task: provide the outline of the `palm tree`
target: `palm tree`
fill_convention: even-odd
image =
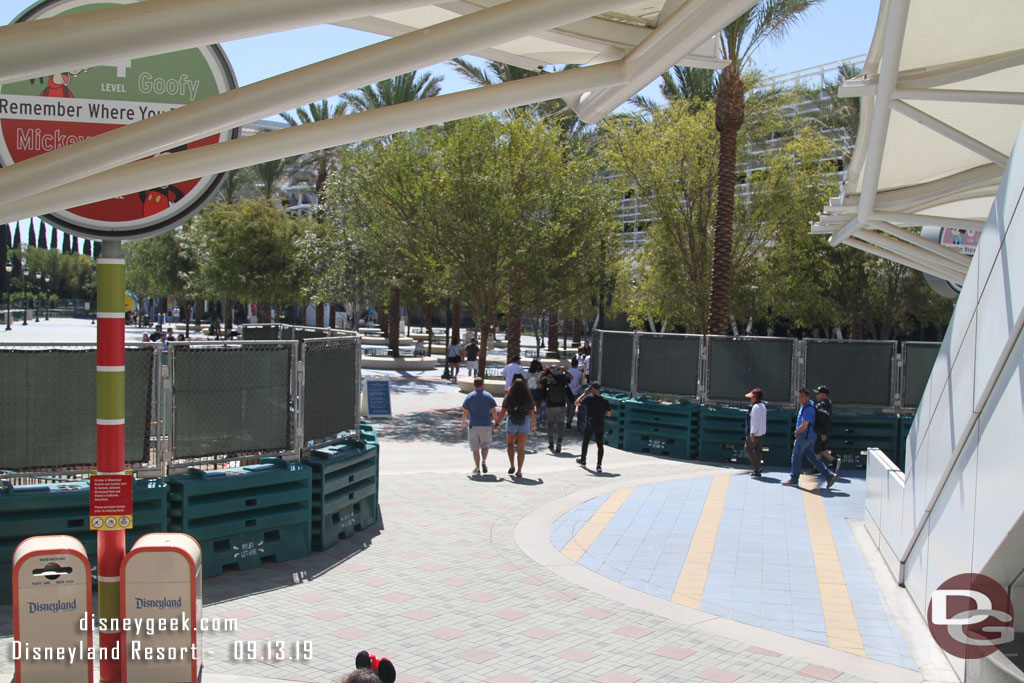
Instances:
[[[277,189],[277,185],[287,169],[289,163],[289,159],[277,159],[256,164],[251,167],[253,173],[260,183],[262,188],[263,198],[269,201],[273,199]]]
[[[428,70],[419,76],[417,71],[412,71],[362,87],[357,90],[342,95],[343,100],[356,112],[361,112],[432,97],[441,94],[440,83],[444,77],[433,76]],[[390,293],[387,316],[387,336],[391,353],[397,358],[399,354],[399,327],[401,290],[396,277]]]
[[[431,97],[440,94],[440,83],[444,77],[433,76],[428,71],[419,76],[417,71],[412,71],[362,87],[355,91],[343,94],[342,98],[355,111],[360,112]]]
[[[305,108],[301,107],[295,110],[295,115],[286,112],[280,115],[291,127],[325,120],[346,114],[347,104],[344,100],[331,106],[325,98],[318,103],[310,103]],[[333,165],[336,155],[333,149],[323,149],[305,155],[302,161],[315,171],[315,188],[318,199],[324,184]]]
[[[765,41],[778,41],[784,38],[805,11],[824,0],[761,0],[756,6],[745,12],[719,33],[722,56],[731,62],[719,74],[717,91],[715,97],[715,122],[720,135],[716,210],[708,332],[722,334],[727,332],[732,270],[733,217],[735,202],[736,168],[736,143],[739,130],[744,122],[746,89],[741,76],[754,50]]]
[[[714,101],[717,91],[718,83],[717,74],[713,70],[702,68],[674,66],[670,71],[664,73],[661,77],[660,92],[668,101],[684,100],[692,103],[692,108],[696,109],[700,103]],[[636,106],[649,113],[659,108],[658,104],[652,100],[643,96],[638,95],[631,98],[630,102]]]

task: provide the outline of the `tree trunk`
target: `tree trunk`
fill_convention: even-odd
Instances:
[[[428,337],[427,344],[427,356],[432,355],[432,328],[435,311],[434,306],[428,306],[424,308],[425,324],[426,332]]]
[[[229,332],[233,329],[233,324],[234,302],[231,300],[226,298],[222,300],[222,311],[225,333]]]
[[[399,286],[392,286],[388,308],[388,338],[391,354],[395,357],[399,357],[399,338],[400,334],[399,327],[400,318],[401,292]]]
[[[478,365],[476,376],[478,377],[485,378],[487,350],[490,336],[493,326],[488,315],[479,326],[480,330]]]
[[[272,307],[271,303],[267,302],[262,302],[259,306],[260,318],[260,322],[265,323],[273,323],[272,314]]]
[[[572,320],[573,334],[573,347],[578,348],[581,342],[583,324],[581,319],[576,318]]]
[[[557,310],[553,310],[548,312],[548,340],[547,351],[557,354],[558,350],[558,341],[559,323]]]
[[[521,310],[517,305],[509,310],[507,317],[507,329],[506,333],[507,341],[507,345],[506,362],[511,362],[512,357],[520,356],[521,336],[522,331]]]
[[[715,106],[716,127],[720,136],[718,167],[718,180],[708,330],[712,334],[728,334],[728,319],[732,272],[733,221],[735,201],[736,167],[736,144],[738,131],[744,121],[744,85],[735,62],[721,71]]]
[[[452,321],[451,344],[459,344],[461,341],[460,331],[461,319],[461,306],[459,300],[456,299],[452,301]]]
[[[328,327],[331,329],[335,329],[336,325],[336,308],[334,304],[331,304],[328,313],[327,311]]]
[[[322,301],[316,305],[315,314],[315,326],[319,328],[325,327],[325,305]]]

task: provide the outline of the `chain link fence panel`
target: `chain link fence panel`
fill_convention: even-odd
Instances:
[[[172,451],[174,459],[179,459],[245,452],[287,451],[293,448],[293,405],[291,399],[295,343],[231,344],[207,343],[189,345],[171,344],[172,412]]]
[[[830,397],[834,405],[860,407],[894,407],[894,374],[896,341],[828,340],[806,340],[806,356],[805,369],[806,385],[812,392],[818,385],[827,385],[830,390]]]
[[[796,340],[788,338],[750,337],[737,338],[708,336],[708,360],[707,399],[714,401],[741,403],[749,403],[743,396],[753,388],[762,388],[765,402],[792,404],[795,400],[796,389],[793,385]]]
[[[633,332],[602,331],[600,349],[600,382],[603,388],[618,391],[630,392],[632,383],[633,349]]]
[[[302,342],[303,376],[303,395],[302,404],[303,442],[310,445],[332,438],[342,431],[359,430],[359,408],[360,354],[358,337],[354,336],[321,339],[308,339]]]
[[[698,394],[698,380],[699,376],[701,336],[640,333],[639,338],[639,356],[637,372],[637,389],[640,394],[653,394],[676,395],[687,398],[695,398]]]
[[[4,380],[5,391],[0,392],[0,422],[3,428],[3,448],[0,452],[0,470],[36,470],[96,464],[96,352],[94,346],[54,348],[21,346],[0,348],[0,375]],[[151,348],[127,348],[125,364],[125,459],[128,464],[148,463],[150,458],[150,433],[155,355]]]
[[[901,401],[901,407],[916,409],[919,405],[942,343],[928,342],[903,342],[903,385]]]

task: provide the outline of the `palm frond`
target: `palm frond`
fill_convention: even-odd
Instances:
[[[461,75],[473,83],[479,86],[484,86],[493,84],[493,82],[485,70],[474,65],[464,58],[459,57],[449,60],[449,64]]]

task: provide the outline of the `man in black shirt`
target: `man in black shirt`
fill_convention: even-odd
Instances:
[[[474,338],[470,340],[469,344],[465,348],[467,363],[473,362],[477,362],[478,358],[479,348]]]
[[[542,372],[538,382],[543,391],[546,401],[548,420],[547,425],[549,445],[548,449],[560,454],[566,426],[566,405],[571,399],[569,388],[570,377],[563,366],[548,367]]]
[[[837,472],[841,464],[841,459],[833,456],[827,444],[831,430],[833,406],[829,396],[828,386],[822,385],[816,388],[815,417],[814,431],[818,434],[814,447],[815,454],[822,460],[833,464],[832,469]]]
[[[583,434],[583,440],[581,450],[581,457],[577,458],[576,462],[586,467],[587,451],[590,439],[593,435],[597,448],[597,472],[602,472],[602,466],[604,446],[603,442],[605,417],[611,417],[611,407],[609,401],[600,394],[601,384],[595,381],[575,402],[575,406],[583,406],[586,410],[586,422]]]

